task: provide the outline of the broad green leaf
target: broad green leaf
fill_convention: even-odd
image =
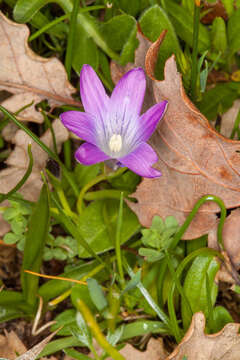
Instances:
[[[212,306],[215,303],[218,290],[218,288],[214,281],[216,274],[220,267],[219,263],[213,256],[209,255],[204,255],[196,257],[189,270],[188,271],[185,279],[183,288],[186,296],[191,306],[193,313],[200,311],[203,311],[207,318],[208,312],[208,308],[206,288],[206,274],[208,275],[211,294],[210,295]],[[187,329],[189,325],[189,318],[187,315],[188,309],[183,301],[182,303],[181,310],[184,329]]]
[[[140,11],[141,1],[141,0],[136,1],[122,0],[118,0],[118,5],[124,12],[133,16],[136,16],[139,11]]]
[[[234,322],[232,317],[228,311],[227,309],[226,309],[222,306],[216,306],[213,310],[213,315],[214,327],[215,328],[211,329],[213,334],[220,331],[225,325],[229,323]]]
[[[108,304],[102,289],[98,282],[94,279],[92,278],[88,278],[87,280],[87,284],[90,296],[93,302],[99,311],[101,311],[108,306]]]
[[[227,47],[227,38],[225,21],[220,17],[216,17],[214,20],[212,25],[211,36],[213,50],[217,52],[221,52],[223,53],[226,51]]]
[[[178,55],[181,51],[181,50],[174,28],[165,11],[160,7],[160,6],[156,5],[146,10],[140,18],[139,22],[141,30],[146,37],[152,41],[156,41],[163,30],[167,29],[167,34],[161,46],[161,50],[159,51],[157,63],[155,67],[156,77],[162,79],[163,77],[163,73],[165,62],[172,54]]]
[[[74,40],[73,51],[72,65],[77,74],[79,75],[83,64],[88,64],[92,66],[95,70],[97,70],[99,61],[98,54],[98,50],[96,44],[93,40],[93,39],[89,37],[88,33],[86,31],[78,21],[76,28]]]
[[[53,354],[58,351],[62,351],[66,348],[76,346],[84,346],[84,344],[82,343],[73,336],[68,336],[70,337],[63,337],[59,339],[53,341],[47,344],[44,349],[40,354],[38,357],[38,359],[43,357],[46,356]]]
[[[69,13],[72,11],[73,5],[71,0],[30,0],[32,1],[26,0],[18,0],[14,8],[13,14],[14,18],[17,22],[24,23],[30,21],[33,16],[44,6],[49,3],[56,3],[63,9],[65,13]],[[85,30],[86,32],[102,50],[112,58],[118,61],[118,54],[113,51],[108,45],[104,38],[101,34],[99,30],[98,25],[95,19],[91,16],[85,13],[81,13],[81,8],[78,14],[77,21]]]
[[[99,29],[101,34],[107,42],[108,46],[116,52],[121,52],[120,58],[120,62],[123,66],[128,62],[134,62],[134,52],[138,45],[138,42],[136,38],[137,27],[136,20],[132,16],[126,15],[120,15],[114,17],[107,22],[99,26]]]
[[[228,15],[229,16],[231,16],[232,12],[233,14],[234,8],[234,0],[221,0],[221,1],[225,8]]]
[[[80,188],[81,188],[96,177],[99,173],[100,169],[100,165],[98,164],[91,165],[89,166],[85,166],[79,163],[78,162],[74,170],[74,174],[76,181]]]
[[[88,287],[85,285],[79,285],[81,284],[73,286],[71,294],[71,299],[73,304],[77,309],[77,303],[78,299],[81,299],[86,305],[87,303],[89,308],[92,312],[96,313],[97,309],[90,295]]]
[[[183,40],[192,48],[193,36],[193,16],[185,9],[171,0],[163,0],[164,6],[174,26],[176,34]],[[210,48],[210,39],[209,35],[208,30],[203,24],[199,24],[199,32],[198,47],[199,53],[202,53]]]
[[[58,332],[58,336],[67,336],[72,335],[71,330],[71,328],[73,328],[78,325],[76,325],[76,310],[74,309],[70,309],[63,311],[53,319],[57,322],[55,324],[51,326],[51,330],[52,332],[60,328],[61,328]]]
[[[43,284],[39,289],[39,295],[43,297],[44,301],[48,301],[58,296],[66,291],[72,287],[73,283],[67,281],[55,280],[51,280]],[[95,261],[90,261],[92,262],[84,263],[79,265],[75,265],[73,269],[65,272],[59,276],[65,277],[71,279],[75,279],[80,280],[96,267],[99,264]],[[97,274],[98,276],[97,278],[103,281],[106,279],[107,273],[103,270]]]
[[[136,187],[139,183],[141,180],[140,176],[128,170],[129,171],[124,172],[121,176],[111,179],[108,180],[112,187],[116,189],[128,191],[131,193],[135,191]]]
[[[13,319],[20,318],[24,317],[25,315],[23,311],[18,310],[13,307],[4,306],[0,306],[0,323],[3,323]]]
[[[103,201],[94,201],[86,208],[79,219],[78,230],[80,234],[96,253],[101,253],[114,248],[114,241],[116,232],[117,220],[119,208],[119,201],[115,200],[105,200]],[[123,211],[123,220],[124,226],[121,232],[121,244],[127,241],[140,227],[136,216],[128,207],[124,202]],[[79,247],[79,257],[89,257],[89,255],[83,247]]]
[[[165,334],[169,333],[168,329],[167,329],[166,325],[161,322],[157,321],[145,320],[141,320],[130,323],[124,326],[123,331],[121,338],[122,342],[124,340],[130,339],[137,336],[141,336],[150,333],[154,333]]]
[[[227,27],[228,41],[230,52],[230,56],[240,50],[240,39],[239,35],[240,29],[240,9],[237,9],[237,10],[233,12],[229,19]]]
[[[32,305],[37,301],[36,294],[37,296],[39,278],[35,276],[25,273],[24,270],[29,270],[39,272],[41,266],[44,246],[49,230],[49,222],[50,218],[49,205],[48,190],[46,185],[44,184],[42,188],[38,202],[37,202],[29,221],[28,228],[26,235],[26,239],[22,269],[21,279],[23,291],[24,296],[27,302]]]
[[[200,111],[210,120],[214,120],[219,112],[219,108],[221,108],[221,113],[226,112],[232,105],[235,100],[239,97],[240,87],[240,83],[229,82],[222,84],[218,84],[213,88],[209,90],[204,93],[201,102],[197,104]]]
[[[182,0],[182,6],[186,9],[187,9],[190,14],[193,15],[194,11],[194,1],[192,0]]]

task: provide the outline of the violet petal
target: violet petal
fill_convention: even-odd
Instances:
[[[90,65],[85,64],[82,68],[80,75],[80,92],[81,98],[84,108],[86,112],[91,114],[102,119],[103,119],[106,113],[108,107],[109,99],[108,95],[107,95],[102,83],[95,72]]]
[[[119,81],[113,91],[111,96],[109,105],[110,111],[113,116],[111,116],[111,121],[115,121],[118,122],[120,118],[122,125],[126,126],[126,121],[131,120],[131,118],[136,118],[140,113],[144,97],[146,85],[146,81],[144,72],[142,68],[136,68],[126,73]]]
[[[141,116],[139,119],[140,126],[136,136],[137,137],[139,142],[144,142],[148,140],[151,136],[155,130],[159,122],[163,116],[167,108],[168,101],[163,101],[157,104],[156,104],[149,109],[143,114]]]
[[[75,153],[75,157],[79,163],[86,165],[90,165],[104,161],[110,159],[110,157],[108,156],[97,147],[96,146],[89,143],[83,143],[85,144],[81,145]]]
[[[60,118],[64,126],[70,131],[82,139],[88,142],[96,145],[97,143],[96,132],[97,134],[96,127],[96,119],[91,115],[90,114],[78,111],[68,111],[61,114]]]
[[[152,178],[161,176],[161,173],[157,170],[151,167],[158,159],[157,155],[153,149],[152,150],[151,146],[146,143],[141,143],[135,150],[124,157],[118,159],[122,164],[130,169],[134,172],[143,177]]]

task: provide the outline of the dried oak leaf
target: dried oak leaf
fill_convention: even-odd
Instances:
[[[31,148],[33,156],[33,169],[28,179],[24,184],[19,191],[27,200],[33,201],[37,201],[42,185],[42,181],[40,173],[45,167],[49,155],[44,151],[22,130],[18,130],[13,140],[15,147],[5,162],[8,166],[7,168],[0,171],[0,188],[2,193],[6,193],[16,186],[16,185],[21,179],[25,173],[29,163],[29,159],[27,149],[29,143],[33,143]],[[57,145],[59,152],[63,142],[67,140],[70,135],[59,119],[56,119],[53,123],[53,128],[56,138]],[[50,130],[48,129],[40,138],[48,147],[53,148],[53,142]],[[0,236],[3,236],[9,229],[8,224],[4,221],[0,214]],[[3,202],[2,205],[3,207],[6,202]]]
[[[240,336],[238,332],[240,324],[234,323],[229,323],[218,333],[210,335],[204,334],[205,324],[205,318],[202,312],[193,314],[192,322],[189,329],[181,342],[170,356],[169,356],[164,360],[181,360],[185,357],[189,360],[239,360],[240,348]]]
[[[33,121],[39,123],[43,122],[43,118],[40,112],[35,109],[35,105],[41,101],[47,98],[51,107],[57,106],[60,104],[68,104],[79,106],[82,105],[73,99],[71,94],[75,92],[75,88],[68,82],[67,75],[63,65],[57,58],[46,59],[37,55],[29,48],[28,43],[29,30],[27,26],[23,24],[18,24],[11,21],[0,12],[0,42],[1,46],[0,67],[0,90],[5,90],[14,95],[2,102],[2,106],[6,107],[10,111],[14,113],[26,105],[33,103],[32,105],[21,112],[18,118],[27,121]]]
[[[31,349],[27,351],[26,347],[25,346],[14,331],[9,332],[5,331],[5,337],[4,335],[0,335],[0,356],[10,360],[35,360],[36,358],[44,348],[48,342],[52,339],[56,332],[55,332],[51,334],[42,341],[36,345]],[[55,356],[48,359],[51,360],[56,360]],[[46,358],[42,358],[39,360],[46,360]],[[16,354],[21,354],[18,358]]]
[[[240,206],[240,142],[228,139],[216,132],[210,125],[208,121],[191,102],[185,93],[182,83],[181,76],[178,72],[174,56],[170,57],[165,63],[165,80],[159,81],[154,78],[154,68],[161,39],[151,45],[147,52],[145,62],[146,71],[152,82],[155,104],[166,99],[169,103],[167,111],[150,141],[159,156],[159,160],[156,166],[162,173],[162,177],[155,179],[144,179],[133,195],[139,202],[128,204],[137,215],[143,226],[150,226],[154,215],[158,215],[164,218],[169,215],[175,216],[182,225],[198,199],[207,194],[216,195],[223,199],[227,208]],[[214,202],[208,202],[201,207],[185,234],[183,239],[193,239],[206,233],[216,225],[216,214],[220,210]],[[143,58],[144,52],[140,54]]]

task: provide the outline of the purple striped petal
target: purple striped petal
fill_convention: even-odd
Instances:
[[[91,114],[102,119],[103,119],[106,113],[108,106],[109,102],[109,98],[100,80],[90,65],[85,64],[82,68],[80,75],[80,90],[81,98],[84,108],[86,112]]]
[[[122,164],[130,169],[134,172],[143,177],[152,178],[161,176],[161,173],[157,170],[151,167],[158,159],[157,155],[153,149],[152,150],[151,146],[146,143],[141,143],[134,151],[122,158],[117,159],[122,163]]]
[[[61,114],[60,118],[64,126],[69,130],[82,139],[88,142],[96,145],[97,144],[96,133],[97,133],[96,128],[96,119],[91,115],[83,112],[77,111],[68,111]]]
[[[109,109],[110,107],[110,113],[113,114],[112,119],[120,120],[123,124],[127,121],[133,117],[136,118],[136,116],[140,114],[141,109],[144,97],[146,85],[146,81],[144,72],[142,68],[136,68],[126,73],[119,81],[113,91],[110,100]]]
[[[142,115],[141,116],[139,120],[140,126],[139,130],[136,135],[138,137],[138,141],[140,142],[144,142],[148,140],[151,136],[155,130],[159,122],[163,116],[167,108],[168,101],[163,101],[153,106],[149,109]]]
[[[90,165],[104,161],[110,159],[110,157],[108,156],[97,147],[96,146],[89,143],[83,143],[85,144],[81,145],[75,153],[75,157],[77,160],[79,162],[84,165]]]

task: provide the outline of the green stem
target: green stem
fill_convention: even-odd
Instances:
[[[77,20],[79,5],[79,0],[74,0],[73,8],[71,14],[69,30],[67,45],[66,52],[65,62],[65,66],[68,77],[69,81],[71,77],[71,71],[72,61],[73,51],[75,32],[77,24]]]
[[[117,223],[116,238],[115,246],[115,250],[117,261],[120,279],[120,282],[123,289],[124,287],[125,282],[123,268],[122,264],[121,249],[121,234],[122,226],[123,220],[122,222],[123,216],[123,193],[121,193],[119,211]]]
[[[175,248],[190,224],[192,220],[201,206],[206,202],[211,201],[213,201],[218,204],[221,210],[221,215],[217,231],[218,238],[218,242],[221,248],[223,248],[222,232],[224,223],[226,216],[226,208],[223,201],[218,197],[213,195],[206,195],[204,196],[198,200],[191,212],[188,216],[184,223],[176,234],[171,245],[170,244],[169,250],[173,249]]]
[[[68,18],[69,18],[69,14],[66,14],[48,23],[44,26],[34,33],[28,38],[28,42],[30,42],[37,38],[38,37],[42,34],[47,31],[54,26]]]
[[[200,3],[199,6],[195,3],[194,12],[194,19],[193,38],[193,42],[192,59],[192,63],[191,82],[191,86],[190,90],[191,96],[193,102],[196,101],[197,87],[198,66],[197,60],[198,61],[197,55],[198,57],[198,40],[199,34],[200,14]]]
[[[173,329],[174,333],[174,335],[178,343],[181,341],[182,336],[182,332],[180,328],[179,327],[178,322],[176,316],[174,305],[174,293],[176,285],[175,282],[172,282],[168,298],[168,308],[170,317],[171,329]],[[176,278],[180,279],[182,273],[185,268],[195,257],[206,254],[206,255],[210,254],[214,256],[217,256],[223,259],[223,257],[218,251],[208,248],[201,248],[189,254],[180,264],[177,269],[175,273]]]
[[[64,162],[66,167],[70,172],[71,170],[72,165],[71,162],[72,158],[71,147],[71,140],[69,139],[65,141],[63,145],[64,155]]]
[[[129,192],[125,191],[116,190],[110,189],[105,189],[107,190],[102,190],[89,192],[85,194],[84,199],[84,200],[89,201],[95,200],[110,199],[115,199],[120,200],[122,192],[124,199],[128,194],[129,196]]]
[[[83,211],[83,200],[86,193],[90,188],[99,183],[106,180],[112,179],[119,176],[126,171],[126,168],[119,168],[117,171],[109,174],[102,174],[98,176],[85,185],[82,189],[79,195],[77,203],[77,209],[79,214],[81,214]]]

